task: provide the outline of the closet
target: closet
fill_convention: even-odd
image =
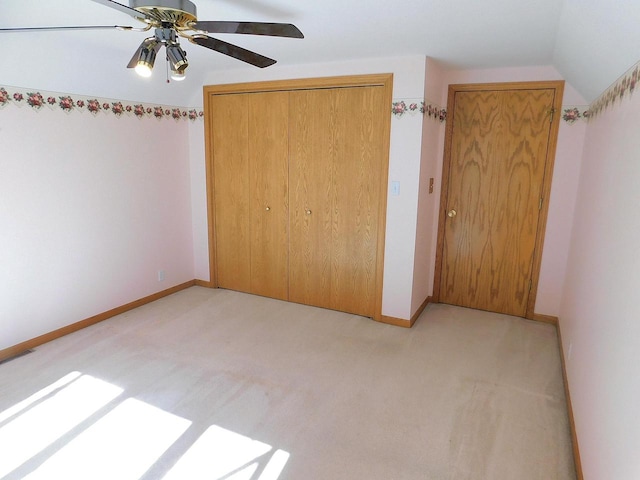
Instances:
[[[211,273],[215,286],[377,318],[381,315],[381,304],[390,120],[391,75],[367,75],[363,76],[215,86],[205,87],[205,120],[208,169]]]

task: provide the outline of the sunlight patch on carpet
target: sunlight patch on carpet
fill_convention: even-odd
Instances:
[[[0,423],[4,422],[4,421],[22,411],[46,396],[51,394],[58,389],[60,389],[81,376],[81,372],[71,372],[52,384],[40,390],[23,401],[20,402],[0,413]]]
[[[125,398],[123,388],[75,370],[0,413],[0,479],[6,475],[31,480],[47,480],[57,478],[68,480],[139,480],[156,462],[169,460],[172,454],[168,450],[192,426],[193,422],[134,398]],[[210,425],[177,461],[162,480],[278,480],[290,457],[288,452],[216,425]]]
[[[0,429],[0,449],[3,459],[0,463],[0,477],[4,476],[45,448],[121,394],[123,390],[116,386],[87,375],[83,375],[54,394],[38,403],[36,398],[29,402],[30,407],[22,406],[28,409]],[[47,394],[42,391],[56,390],[50,386],[35,395],[44,398]]]
[[[129,398],[123,402],[70,442],[25,479],[38,480],[61,478],[68,480],[104,479],[133,480],[139,479],[147,470],[176,440],[192,423],[187,420],[135,399]]]
[[[192,480],[205,479],[242,480],[277,480],[289,458],[289,454],[281,450],[273,452],[273,448],[269,445],[215,425],[207,429],[162,480],[179,480],[188,479]]]

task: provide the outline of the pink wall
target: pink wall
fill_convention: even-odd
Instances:
[[[204,135],[204,122],[195,122],[189,124],[190,177],[191,187],[190,185],[192,212],[192,227],[194,266],[195,279],[210,282],[209,257],[209,239],[207,217],[205,148]]]
[[[415,313],[426,299],[433,291],[434,264],[437,235],[433,235],[438,222],[437,213],[440,197],[439,189],[434,189],[433,193],[429,193],[429,183],[430,177],[436,179],[439,165],[442,161],[442,155],[441,146],[444,135],[445,123],[424,115],[422,129],[422,143],[419,179],[418,206],[412,292],[411,315]],[[447,106],[441,100],[441,94],[443,87],[443,69],[438,63],[428,57],[425,64],[426,75],[424,97],[426,102],[436,104],[443,108]]]
[[[188,122],[150,118],[141,119],[104,113],[70,112],[44,107],[37,112],[25,104],[19,107],[7,104],[0,112],[0,304],[0,350],[194,278],[189,173]],[[165,270],[165,281],[158,281],[158,270]]]
[[[637,412],[640,401],[640,256],[638,252],[640,244],[640,156],[640,96],[637,92],[632,98],[626,97],[590,121],[588,125],[567,273],[567,278],[560,316],[560,321],[569,384],[585,480],[611,479],[632,480],[640,479],[640,417]]]
[[[558,317],[565,283],[567,258],[570,246],[571,232],[576,201],[579,175],[587,125],[586,121],[580,120],[572,124],[562,121],[560,124],[553,176],[549,209],[547,221],[545,241],[535,309],[536,313],[554,316]]]

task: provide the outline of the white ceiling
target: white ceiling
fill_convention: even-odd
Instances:
[[[527,2],[512,0],[366,0],[328,0],[307,3],[293,0],[196,0],[199,20],[231,20],[284,22],[296,24],[305,34],[304,40],[228,35],[217,37],[274,58],[282,65],[325,62],[361,58],[418,55],[430,56],[453,68],[483,68],[517,66],[552,65],[589,101],[593,100],[620,75],[640,59],[640,3],[636,0],[537,0]],[[234,68],[256,68],[198,46],[182,41],[190,61],[187,82],[167,84],[161,62],[157,65],[152,79],[144,80],[125,67],[138,45],[150,34],[102,30],[85,32],[2,33],[0,37],[2,46],[0,84],[123,99],[184,105],[200,87],[207,73]],[[0,27],[68,25],[139,25],[128,15],[89,0],[1,0],[0,5]]]

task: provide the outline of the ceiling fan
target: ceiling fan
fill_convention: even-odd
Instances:
[[[146,25],[142,27],[137,27],[115,25],[105,26],[69,26],[45,27],[1,28],[0,32],[26,32],[56,30],[85,30],[112,29],[142,32],[154,29],[154,35],[143,40],[126,68],[134,68],[139,75],[147,77],[151,75],[156,56],[162,46],[166,46],[166,55],[174,80],[183,80],[188,63],[185,52],[180,46],[178,37],[186,38],[192,43],[202,46],[258,67],[263,68],[275,64],[275,60],[230,43],[208,36],[208,33],[242,34],[297,38],[305,38],[302,33],[295,25],[283,23],[214,21],[198,21],[196,5],[188,0],[129,0],[130,6],[110,0],[90,0],[125,13]]]

